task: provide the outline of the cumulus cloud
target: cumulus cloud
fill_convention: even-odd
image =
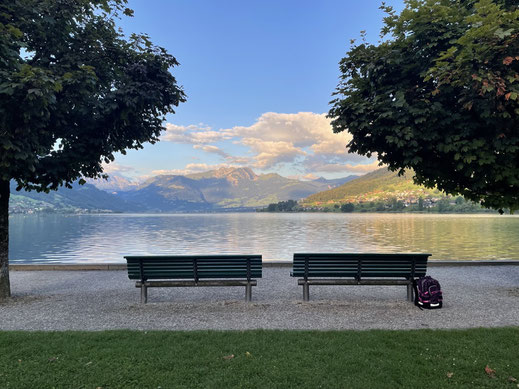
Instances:
[[[169,123],[167,123],[165,133],[161,136],[160,140],[170,142],[190,144],[207,144],[229,139],[234,135],[227,130],[223,130],[217,131],[213,130],[209,127],[202,125],[198,125],[181,126]]]
[[[213,153],[225,158],[229,157],[229,154],[228,154],[219,148],[219,147],[211,145],[202,145],[198,144],[193,146],[193,148],[202,150],[208,153]]]
[[[251,157],[243,156],[236,156],[230,155],[217,146],[211,145],[194,145],[193,148],[196,149],[201,150],[205,152],[214,154],[218,155],[227,161],[227,166],[240,166],[245,167],[254,165],[255,161]]]
[[[315,171],[333,173],[367,173],[380,168],[381,166],[378,161],[362,164],[355,164],[347,163],[343,164],[339,163],[327,163],[319,165],[314,165],[313,168]]]
[[[330,121],[325,114],[318,114],[310,112],[301,112],[292,114],[270,112],[262,114],[251,126],[237,126],[227,129],[215,130],[202,124],[198,125],[182,126],[167,123],[167,129],[161,140],[194,145],[195,149],[220,156],[227,166],[249,166],[265,171],[275,169],[283,165],[297,164],[299,168],[304,167],[302,174],[353,172],[360,173],[371,171],[377,168],[378,164],[362,156],[348,152],[346,145],[351,139],[351,135],[346,132],[337,134],[333,133]],[[233,155],[230,150],[236,150],[231,144],[246,146],[248,152],[243,155]],[[188,170],[192,172],[194,164],[190,164],[184,169],[173,170],[179,174]],[[206,164],[196,164],[201,167]]]
[[[347,152],[345,145],[351,139],[351,135],[345,132],[337,134],[333,133],[330,121],[325,114],[318,114],[310,112],[303,112],[291,114],[269,112],[263,114],[254,124],[248,127],[239,126],[231,128],[230,132],[245,139],[251,137],[273,142],[291,142],[295,147],[302,148],[310,147],[315,154],[346,154]]]
[[[108,164],[104,163],[102,164],[103,172],[109,174],[119,174],[135,172],[135,168],[130,166],[121,165],[115,162],[112,162]]]
[[[310,146],[325,140],[332,139],[334,135],[331,130],[330,123],[325,114],[317,114],[310,112],[303,112],[291,114],[269,112],[263,114],[254,124],[248,127],[238,126],[232,128],[233,133],[246,137],[251,136],[256,137],[261,136],[261,138],[276,141],[292,142],[299,147]],[[337,136],[333,139],[340,141],[340,136]]]
[[[256,138],[243,138],[242,143],[250,147],[256,155],[253,158],[255,162],[253,166],[262,169],[273,167],[283,162],[291,162],[299,155],[306,155],[306,152],[294,146],[292,142],[278,141],[268,141]]]
[[[305,181],[310,181],[315,180],[319,178],[320,177],[312,173],[307,173],[309,174],[303,174],[293,175],[287,176],[287,178]]]

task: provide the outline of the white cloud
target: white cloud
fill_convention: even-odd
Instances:
[[[115,162],[112,162],[108,164],[104,163],[102,164],[103,172],[109,174],[119,174],[126,173],[135,172],[136,168],[129,166],[121,165]]]
[[[251,137],[256,138],[260,138],[266,141],[273,141],[288,142],[292,143],[295,147],[302,148],[310,147],[314,153],[323,154],[346,154],[347,152],[345,145],[351,138],[350,133],[344,133],[334,134],[331,125],[330,120],[326,118],[326,114],[318,114],[310,112],[301,112],[294,114],[290,114],[269,112],[263,114],[254,124],[248,127],[239,126],[235,127],[230,130],[235,136],[239,136],[245,139]]]
[[[211,145],[193,145],[193,148],[196,149],[201,150],[205,152],[215,154],[220,156],[228,162],[227,166],[240,166],[244,167],[251,166],[256,162],[250,157],[242,156],[234,156],[230,155],[217,146]]]
[[[193,146],[193,148],[202,150],[208,153],[213,153],[225,158],[229,157],[229,155],[218,147],[217,146],[209,145],[202,145],[198,144]]]
[[[315,180],[319,178],[320,177],[312,173],[307,173],[309,174],[305,174],[291,175],[286,177],[288,178],[298,180],[306,181],[310,181]]]
[[[237,166],[247,167],[252,165],[254,162],[251,157],[241,156],[227,156],[226,159],[230,165]]]
[[[326,159],[330,161],[335,160],[346,163],[365,159],[357,154],[349,154],[345,146],[351,139],[351,135],[346,132],[335,134],[332,129],[330,121],[325,114],[318,114],[310,112],[303,112],[291,114],[269,112],[264,114],[252,125],[247,127],[239,126],[231,128],[228,132],[241,139],[241,143],[249,146],[255,154],[256,166],[266,169],[274,167],[281,162],[293,162],[299,157],[303,156],[307,158],[318,157]]]
[[[214,130],[202,124],[197,125],[183,126],[168,123],[162,140],[193,145],[195,149],[220,156],[228,165],[241,166],[250,166],[263,171],[273,170],[282,165],[298,164],[299,169],[304,168],[302,174],[314,174],[318,172],[340,173],[367,172],[378,168],[377,163],[362,156],[348,152],[346,145],[351,139],[351,135],[346,132],[335,134],[332,129],[330,121],[325,114],[318,114],[310,112],[301,112],[292,114],[269,112],[260,116],[255,123],[250,126],[236,126],[229,129]],[[203,169],[204,164],[188,164],[186,168],[173,170],[174,174],[181,174],[186,171],[191,172],[195,169]],[[243,155],[233,155],[232,151],[237,149],[232,144],[246,146],[248,151]],[[217,165],[206,165],[212,168]]]
[[[255,162],[253,166],[262,169],[275,167],[277,165],[283,162],[292,162],[298,155],[306,155],[306,152],[294,146],[291,142],[279,141],[266,141],[262,139],[254,138],[245,138],[241,142],[249,147],[254,151],[255,155],[253,158]]]
[[[338,163],[326,163],[319,165],[317,164],[312,166],[313,171],[333,173],[345,173],[343,174],[352,173],[367,173],[380,168],[378,160],[373,162],[364,164],[358,164],[344,163],[346,164]]]
[[[166,123],[166,132],[160,137],[161,141],[165,141],[178,143],[195,144],[204,144],[213,143],[218,141],[230,139],[233,135],[227,130],[214,131],[210,127],[204,126],[188,125],[190,126],[181,126],[169,123]]]

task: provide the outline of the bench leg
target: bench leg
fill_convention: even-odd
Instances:
[[[407,286],[407,300],[411,302],[413,301],[413,287],[412,283],[409,283]]]
[[[308,282],[305,282],[303,285],[303,300],[305,301],[309,301],[309,286]]]
[[[252,285],[249,281],[246,286],[245,297],[245,301],[249,302],[251,301],[252,293]]]
[[[147,303],[147,287],[143,282],[141,285],[141,303]]]

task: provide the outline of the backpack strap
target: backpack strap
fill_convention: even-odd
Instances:
[[[413,279],[413,286],[415,298],[414,300],[414,304],[421,310],[423,310],[423,308],[419,305],[418,300],[418,293],[417,280],[415,279]]]

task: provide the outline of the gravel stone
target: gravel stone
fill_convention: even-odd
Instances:
[[[263,268],[263,276],[252,290],[253,303],[244,302],[245,287],[152,288],[148,289],[148,304],[140,304],[140,290],[128,279],[126,271],[14,271],[10,273],[13,298],[6,303],[0,304],[0,330],[87,330],[92,331],[114,329],[157,330],[236,330],[259,329],[336,330],[455,328],[519,326],[519,266],[431,267],[427,273],[440,281],[444,294],[444,306],[441,310],[422,311],[406,300],[406,286],[310,286],[310,302],[302,302],[302,287],[297,285],[297,279],[289,276],[290,269],[285,267]]]

